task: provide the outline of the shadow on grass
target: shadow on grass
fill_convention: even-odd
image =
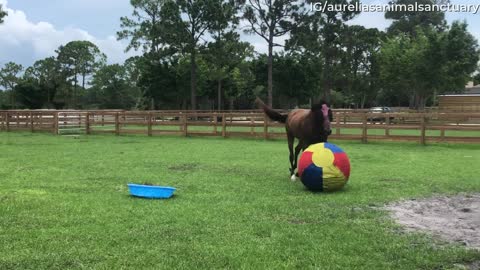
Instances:
[[[175,194],[168,198],[152,198],[137,196],[129,194],[125,195],[124,196],[124,197],[129,199],[132,200],[152,201],[174,201],[178,200],[179,195],[175,195]]]

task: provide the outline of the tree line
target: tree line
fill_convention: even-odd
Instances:
[[[250,109],[255,96],[263,97],[271,106],[289,108],[307,106],[321,99],[329,101],[336,107],[349,107],[362,108],[375,105],[406,106],[419,109],[435,104],[437,95],[448,92],[461,92],[469,80],[479,81],[478,66],[480,52],[477,41],[467,30],[466,22],[456,21],[448,25],[442,12],[387,11],[385,17],[393,22],[386,31],[354,25],[348,22],[360,14],[354,11],[338,11],[314,12],[309,10],[311,2],[328,2],[304,0],[130,0],[134,12],[129,16],[121,17],[117,39],[129,41],[126,50],[139,50],[142,55],[129,58],[122,64],[107,64],[107,57],[96,45],[88,41],[73,41],[59,47],[54,56],[36,61],[32,66],[26,68],[13,62],[5,63],[0,71],[0,109],[32,108],[117,109]],[[257,53],[251,44],[241,39],[241,31],[256,36],[266,45],[267,53]],[[445,0],[394,0],[390,4],[407,4],[417,2],[436,4]],[[328,0],[332,4],[354,3],[358,0]],[[277,44],[277,38],[287,38],[284,44]],[[6,14],[0,9],[0,23]]]

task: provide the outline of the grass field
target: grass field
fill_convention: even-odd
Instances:
[[[196,138],[97,135],[78,138],[26,133],[0,133],[0,269],[231,269],[459,269],[454,266],[480,260],[480,251],[467,250],[463,246],[447,244],[423,234],[403,232],[380,207],[389,202],[401,199],[464,192],[480,192],[480,145],[459,145],[437,144],[421,146],[416,143],[377,143],[335,142],[347,152],[353,165],[349,184],[341,192],[321,194],[308,192],[300,182],[290,183],[288,172],[288,151],[284,140],[267,141],[248,139]],[[177,187],[176,195],[171,200],[147,200],[130,197],[126,186],[128,182],[168,185]]]

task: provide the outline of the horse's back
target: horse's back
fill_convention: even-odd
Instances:
[[[306,117],[310,114],[310,110],[306,109],[295,109],[290,112],[288,116],[286,126],[287,132],[288,132],[295,137],[299,138],[303,138],[306,134],[305,135],[306,127],[308,131],[308,127],[304,125],[308,125],[308,121],[305,121]]]

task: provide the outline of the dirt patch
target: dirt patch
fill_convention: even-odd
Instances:
[[[420,230],[432,233],[446,240],[463,244],[468,247],[480,250],[480,194],[468,194],[470,195],[444,196],[436,197],[425,199],[403,201],[386,206],[386,209],[390,211],[392,216],[399,224],[403,225],[409,230]]]

